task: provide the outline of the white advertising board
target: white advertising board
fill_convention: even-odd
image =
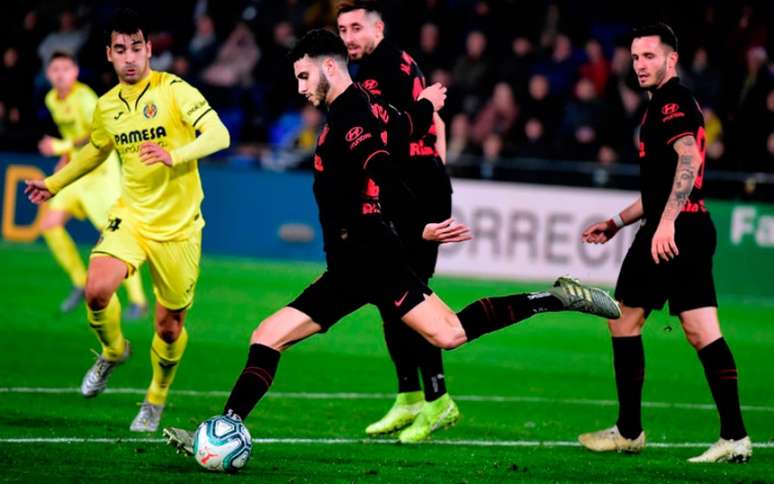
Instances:
[[[640,194],[636,192],[534,185],[454,179],[453,214],[456,219],[470,226],[474,239],[461,244],[449,244],[441,248],[437,269],[438,274],[469,276],[503,279],[549,281],[562,274],[570,274],[582,280],[599,284],[614,285],[624,256],[632,241],[638,225],[633,225],[618,233],[613,240],[603,245],[589,245],[581,241],[581,232],[589,224],[609,218],[635,201]]]

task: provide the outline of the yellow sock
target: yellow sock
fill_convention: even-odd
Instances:
[[[124,281],[124,286],[127,292],[128,299],[131,303],[143,306],[147,304],[146,298],[142,286],[142,280],[138,269],[135,273]]]
[[[146,400],[150,403],[156,405],[163,405],[166,401],[171,383],[173,382],[177,368],[185,350],[188,340],[187,330],[183,328],[178,339],[174,342],[170,344],[164,342],[156,333],[154,335],[151,347],[151,362],[153,370],[153,376],[152,381],[146,395]]]
[[[73,286],[81,288],[85,286],[87,274],[86,269],[82,260],[72,239],[64,227],[59,226],[47,230],[42,233],[45,240],[56,260],[69,276],[72,282]]]
[[[107,361],[116,361],[123,355],[126,343],[121,331],[120,323],[121,305],[115,293],[111,298],[107,307],[101,310],[95,311],[90,308],[87,309],[88,319],[91,327],[94,331],[103,348],[102,355]]]

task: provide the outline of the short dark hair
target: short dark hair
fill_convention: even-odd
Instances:
[[[74,63],[78,64],[75,57],[72,53],[63,51],[56,51],[48,58],[48,64],[51,64],[54,60],[61,59],[68,59]]]
[[[658,36],[661,42],[671,47],[674,51],[678,51],[678,40],[676,35],[671,27],[665,23],[661,22],[660,23],[652,24],[639,27],[634,29],[632,33],[631,40],[638,38],[649,36]]]
[[[337,6],[337,17],[341,14],[360,9],[364,10],[368,13],[377,13],[380,17],[383,16],[383,10],[379,2],[375,0],[341,0]]]
[[[147,32],[142,17],[134,10],[126,8],[122,8],[115,11],[105,32],[105,42],[108,47],[112,42],[112,34],[115,33],[130,35],[140,32],[147,42]]]
[[[338,35],[326,29],[314,29],[305,34],[294,46],[289,53],[288,57],[293,64],[307,55],[311,58],[316,58],[324,56],[329,56],[341,59],[346,62],[347,60],[347,50],[345,45]]]

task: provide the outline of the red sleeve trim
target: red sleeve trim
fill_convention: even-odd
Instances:
[[[363,164],[363,169],[365,170],[366,169],[368,164],[372,158],[378,154],[383,153],[389,156],[389,152],[385,150],[377,150],[370,155],[368,156]]]
[[[690,132],[684,132],[670,138],[667,142],[668,145],[670,145],[675,141],[681,138],[689,135],[693,135],[696,136],[694,132],[688,131]]]

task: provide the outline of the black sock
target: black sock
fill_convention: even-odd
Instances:
[[[414,346],[422,380],[425,400],[429,402],[435,401],[447,392],[443,367],[442,353],[440,348],[434,346],[425,339],[419,334],[413,331]]]
[[[617,423],[618,429],[622,436],[629,439],[636,439],[642,431],[641,416],[641,402],[645,364],[642,336],[612,337],[615,375],[619,407],[619,413]]]
[[[251,344],[247,361],[230,394],[224,409],[224,414],[232,413],[237,415],[244,421],[258,402],[269,389],[274,378],[280,357],[280,352],[269,347],[259,344]]]
[[[538,313],[550,311],[559,311],[563,307],[560,300],[548,292],[538,292],[500,297],[484,298],[473,303],[456,313],[466,334],[468,342],[487,334],[528,318]]]
[[[721,425],[720,434],[722,438],[737,440],[747,436],[741,413],[738,390],[738,379],[737,370],[733,356],[724,338],[721,337],[698,351],[698,355],[704,367],[706,377],[718,410]]]
[[[418,371],[418,363],[413,345],[413,336],[420,336],[404,323],[400,320],[386,319],[384,323],[384,330],[385,340],[389,354],[393,362],[395,368],[398,381],[398,392],[400,393],[420,391],[420,385]]]

